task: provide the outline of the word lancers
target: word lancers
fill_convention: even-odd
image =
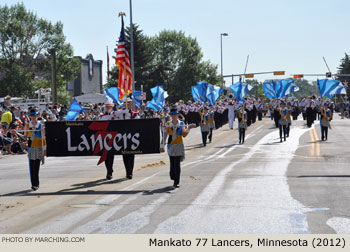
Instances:
[[[76,146],[72,146],[71,135],[71,130],[69,126],[66,130],[67,135],[67,139],[68,151],[74,152],[77,151],[86,151],[84,150],[91,151],[89,150],[95,151],[97,146],[100,152],[104,150],[108,151],[113,148],[117,151],[130,149],[133,151],[139,147],[140,143],[140,134],[138,133],[133,134],[127,133],[122,134],[117,132],[104,132],[98,133],[91,135],[89,139],[83,134],[80,136],[81,142]]]

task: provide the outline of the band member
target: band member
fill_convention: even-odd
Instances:
[[[115,120],[115,119],[117,115],[114,112],[113,114],[113,109],[114,105],[113,102],[109,101],[105,103],[105,113],[100,116],[99,120]],[[112,151],[108,152],[107,157],[105,161],[105,165],[107,172],[106,178],[107,180],[111,180],[113,177],[112,173],[113,173],[114,154]]]
[[[259,101],[259,103],[257,105],[257,112],[258,120],[261,121],[262,119],[264,107],[264,105],[263,101]]]
[[[44,163],[44,157],[46,154],[46,143],[44,135],[44,128],[42,123],[38,121],[38,113],[35,109],[31,109],[29,114],[30,118],[30,122],[26,127],[26,131],[25,135],[28,139],[28,153],[30,173],[31,185],[32,185],[31,189],[35,191],[39,189],[39,176],[40,162]]]
[[[206,146],[207,138],[208,135],[210,130],[209,125],[209,119],[208,108],[206,107],[203,108],[203,113],[200,112],[201,118],[201,127],[200,125],[201,130],[203,146],[205,147]]]
[[[214,114],[214,112],[211,108],[211,111],[209,113],[209,136],[208,134],[209,143],[213,142],[212,141],[213,133],[213,131],[215,127]]]
[[[273,104],[273,116],[276,128],[279,128],[279,123],[278,125],[280,115],[279,112],[278,102],[276,100]]]
[[[287,116],[286,114],[287,124],[286,133],[287,137],[289,137],[290,129],[290,127],[292,123],[291,117],[293,110],[291,106],[291,104],[289,101],[287,104]]]
[[[330,122],[332,119],[332,113],[330,109],[329,110],[328,105],[329,104],[325,103],[323,108],[321,108],[321,127],[322,141],[326,141],[328,138],[328,128],[331,128]]]
[[[105,103],[105,110],[106,112],[100,116],[99,120],[112,120],[125,119],[129,119],[133,116],[133,112],[130,112],[129,108],[130,104],[129,106],[130,101],[128,100],[127,100],[124,105],[125,109],[124,110],[114,111],[113,109],[114,105],[113,102],[109,101]],[[134,154],[124,154],[123,156],[123,160],[126,172],[126,178],[131,179],[132,179],[134,163]],[[105,165],[107,172],[106,179],[110,181],[113,177],[113,172],[114,154],[111,150],[109,153],[108,151],[107,157],[105,161]]]
[[[287,130],[286,130],[288,122],[287,121],[287,117],[288,111],[286,107],[284,102],[281,102],[281,108],[279,110],[279,126],[280,142],[282,142],[282,134],[284,138],[284,141],[286,141]],[[283,130],[283,135],[282,133]]]
[[[244,144],[245,138],[245,132],[247,128],[247,113],[244,108],[243,106],[241,107],[240,108],[238,114],[238,119],[239,123],[238,127],[239,131],[239,144]]]
[[[174,106],[170,111],[171,121],[166,124],[165,132],[169,135],[168,142],[168,154],[170,158],[170,177],[174,182],[173,186],[178,189],[180,181],[180,175],[181,171],[180,162],[184,160],[185,155],[184,150],[183,137],[187,136],[191,128],[195,128],[195,124],[191,124],[188,128],[186,128],[184,122],[177,119],[179,115],[178,109]]]
[[[224,107],[228,109],[228,113],[229,127],[231,129],[233,129],[233,127],[235,116],[235,105],[231,99],[226,106]]]

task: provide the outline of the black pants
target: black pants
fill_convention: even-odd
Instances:
[[[126,175],[129,176],[129,175],[133,175],[133,171],[134,165],[135,155],[133,154],[129,154],[127,155],[123,155],[123,160],[126,171]]]
[[[275,110],[274,111],[274,115],[273,113],[274,117],[274,120],[276,128],[280,127],[278,126],[279,116],[279,112]]]
[[[239,142],[243,144],[245,140],[245,128],[240,128],[239,141]]]
[[[41,160],[39,159],[35,159],[37,160],[29,160],[30,166],[30,177],[32,186],[36,186],[39,187],[39,174],[40,164]]]
[[[127,154],[129,155],[123,155],[123,160],[127,176],[133,174],[134,162],[135,155],[131,154]],[[109,152],[105,161],[105,165],[107,170],[107,174],[110,175],[112,175],[113,171],[114,155],[112,152]]]
[[[107,170],[107,175],[112,175],[113,171],[114,155],[112,152],[108,152],[107,157],[105,161],[105,166]]]
[[[287,137],[289,137],[290,129],[291,124],[289,122],[286,129],[286,133]]]
[[[170,156],[170,176],[171,180],[173,180],[175,185],[178,185],[180,183],[180,179],[181,167],[180,169],[181,156]]]
[[[279,128],[280,138],[282,142],[282,129],[283,131],[284,141],[286,141],[286,125],[279,125]]]
[[[323,141],[328,139],[328,127],[326,127],[322,126],[322,139]]]
[[[210,128],[209,134],[208,137],[210,143],[212,140],[213,132],[213,128]]]
[[[203,132],[202,130],[201,134],[202,132],[202,141],[204,146],[206,146],[207,138],[209,132]]]
[[[262,112],[258,112],[258,120],[261,121],[262,119]]]

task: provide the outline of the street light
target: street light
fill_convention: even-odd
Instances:
[[[222,45],[222,36],[228,36],[228,33],[222,33],[220,34],[221,50],[221,73],[222,87],[224,87],[223,71],[223,60]]]

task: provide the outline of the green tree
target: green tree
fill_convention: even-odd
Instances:
[[[64,89],[66,82],[74,79],[79,71],[81,66],[78,59],[73,58],[73,48],[69,43],[65,43],[65,37],[63,33],[63,24],[60,22],[53,24],[49,21],[38,17],[35,13],[27,10],[23,4],[17,4],[10,7],[6,6],[0,6],[0,97],[9,94],[15,96],[35,97],[34,91],[40,87],[49,87],[51,82],[51,57],[48,51],[51,48],[55,48],[56,52],[57,66],[57,75],[58,93],[63,97],[67,96]]]
[[[251,85],[253,87],[249,93],[249,97],[250,96],[254,95],[256,98],[264,98],[263,84],[257,80],[255,79],[249,79],[245,81],[246,83]]]
[[[344,58],[341,59],[341,63],[339,67],[338,68],[338,73],[341,74],[350,74],[350,59],[349,55],[345,53],[345,54]],[[348,81],[350,78],[349,76],[339,76],[338,79],[339,80],[343,82],[344,81]]]
[[[217,66],[212,64],[208,61],[206,62],[202,61],[203,55],[200,47],[196,39],[186,35],[181,31],[172,31],[164,30],[152,39],[152,51],[154,55],[155,66],[162,66],[161,69],[163,73],[163,83],[155,83],[158,84],[164,84],[164,88],[168,91],[169,97],[169,102],[174,102],[180,99],[192,99],[191,86],[196,84],[197,81],[207,81],[214,85],[219,84],[220,80],[216,73]]]
[[[291,95],[293,96],[299,99],[299,98],[311,96],[316,95],[314,96],[319,96],[319,92],[317,84],[317,82],[311,82],[311,84],[308,80],[302,79],[293,79],[295,84],[299,87],[299,91],[296,92]]]
[[[140,89],[141,84],[147,94],[148,101],[152,98],[150,91],[151,88],[157,85],[163,85],[164,89],[168,91],[169,96],[168,101],[174,102],[180,99],[192,99],[191,86],[196,84],[197,81],[206,81],[212,84],[220,84],[220,79],[217,73],[217,65],[213,65],[210,61],[202,61],[203,56],[197,40],[189,36],[185,36],[184,32],[170,31],[162,31],[157,35],[152,37],[148,37],[143,34],[138,25],[134,25],[134,43],[135,85],[136,89]],[[106,87],[116,86],[118,81],[118,68],[114,67],[110,72],[110,78],[107,83]],[[130,30],[127,26],[126,35],[127,45],[130,45]]]
[[[345,53],[345,54],[344,58],[341,59],[341,63],[339,67],[338,68],[338,73],[341,74],[350,74],[350,59],[349,55]],[[349,86],[350,80],[350,76],[339,76],[337,79],[342,82],[347,84],[345,86],[346,88],[347,96],[350,97],[350,84]]]

